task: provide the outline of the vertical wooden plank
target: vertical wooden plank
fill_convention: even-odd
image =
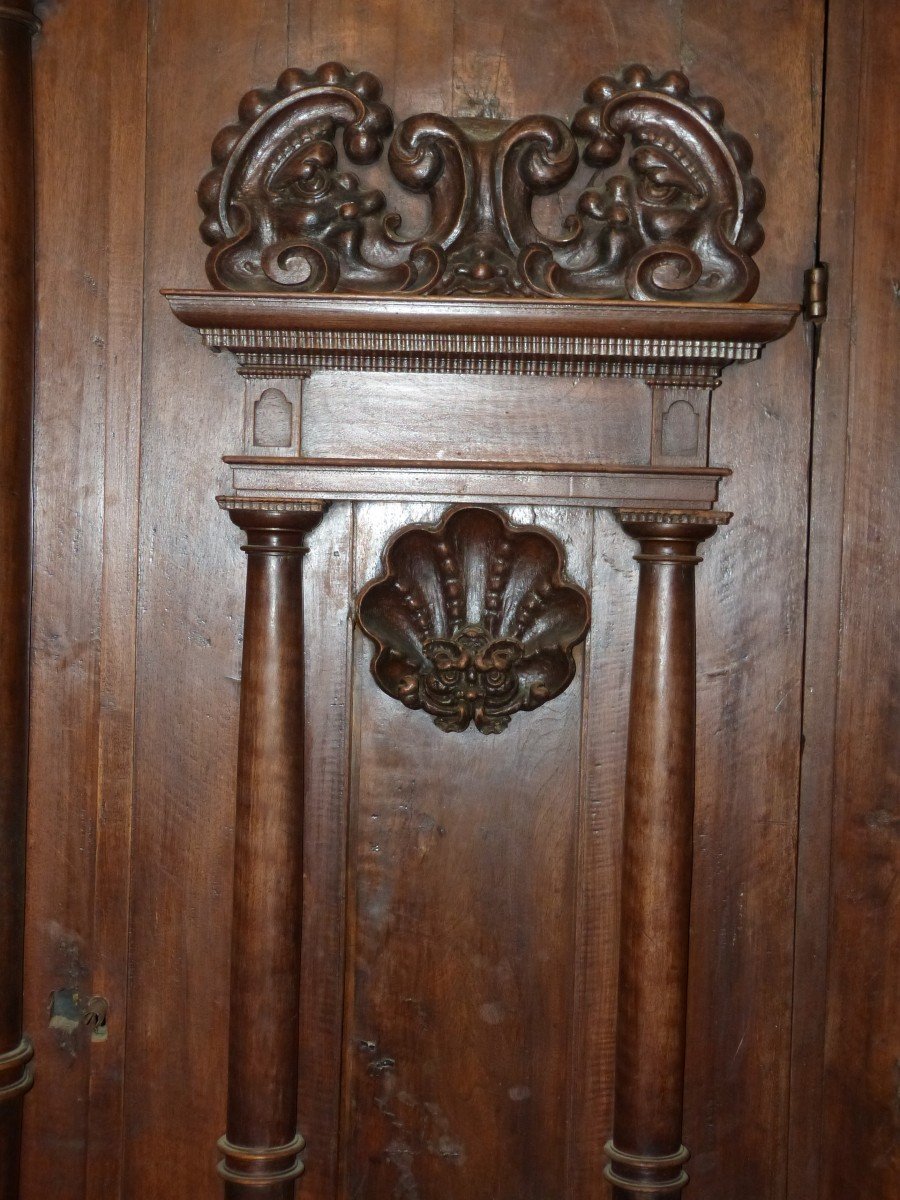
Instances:
[[[229,361],[216,361],[177,326],[158,290],[174,282],[205,286],[194,191],[209,162],[209,146],[215,133],[232,118],[244,90],[275,77],[286,64],[286,4],[236,0],[225,9],[215,0],[155,0],[150,9],[144,352],[145,356],[142,434],[140,577],[138,604],[136,777],[126,1127],[125,1194],[219,1198],[216,1143],[224,1128],[237,699],[244,564],[237,533],[215,506],[214,495],[228,484],[218,456],[241,445],[243,406],[241,383]]]
[[[733,524],[704,549],[705,563],[698,576],[698,747],[690,1009],[685,1143],[691,1151],[691,1188],[723,1200],[774,1200],[785,1195],[798,775],[799,765],[811,353],[808,330],[799,327],[749,369],[730,373],[712,400],[710,461],[732,465],[734,474],[722,487],[721,506],[734,512]],[[768,199],[761,219],[768,239],[757,257],[762,279],[759,300],[800,299],[803,274],[815,255],[823,7],[818,1],[750,6],[726,0],[711,12],[708,4],[684,0],[681,61],[695,86],[723,100],[728,123],[749,138]]]
[[[855,155],[858,184],[851,235],[845,225],[833,233],[852,248],[849,322],[823,327],[822,342],[849,359],[839,658],[836,717],[831,902],[820,1194],[826,1200],[853,1200],[900,1195],[900,894],[900,744],[897,737],[900,684],[900,614],[896,584],[900,561],[897,538],[900,335],[898,316],[900,237],[895,216],[900,151],[897,122],[889,120],[900,63],[900,34],[893,5],[873,0],[857,8],[838,3],[832,11],[835,56],[848,39],[847,56],[859,31],[858,82],[848,81],[848,92],[859,88],[858,123],[847,142],[826,140],[826,152],[844,164]],[[826,175],[822,218],[836,202],[833,178]],[[844,379],[825,375],[824,386],[838,390],[834,402],[840,407]]]
[[[600,73],[615,72],[635,59],[663,69],[676,66],[681,0],[663,4],[656,0],[644,0],[617,6],[592,4],[589,0],[542,0],[522,6],[512,6],[501,0],[457,0],[453,5],[453,113],[459,115],[518,117],[530,113],[549,113],[571,118],[580,106],[584,89]]]
[[[351,577],[353,558],[353,517],[350,503],[332,505],[311,541],[305,573],[306,725],[306,809],[304,825],[304,881],[301,962],[299,1102],[298,1128],[308,1142],[302,1186],[306,1200],[335,1200],[339,1167],[340,1115],[344,990],[344,964],[350,700],[350,659],[352,647]]]
[[[134,713],[142,331],[146,109],[146,57],[148,12],[145,0],[125,0],[104,16],[111,33],[108,57],[111,108],[114,115],[110,134],[107,201],[109,260],[107,287],[106,381],[100,646],[95,876],[93,910],[92,991],[109,1005],[106,1038],[92,1042],[85,1196],[89,1200],[110,1200],[121,1195],[127,1006],[127,956],[130,912],[131,824],[134,771]]]
[[[854,293],[854,236],[858,182],[856,144],[859,131],[863,6],[835,4],[829,6],[823,123],[818,256],[830,264],[828,317],[817,338],[811,441],[808,566],[803,711],[803,746],[799,813],[788,1178],[788,1196],[818,1196],[823,1142],[823,1082],[827,989],[835,751],[835,723],[840,657],[842,541],[847,453],[847,431]]]
[[[26,1012],[35,1037],[40,1083],[26,1117],[22,1188],[24,1195],[80,1200],[84,1197],[91,1039],[87,1029],[50,1029],[47,999],[55,988],[91,993],[97,776],[97,742],[100,696],[101,579],[102,568],[109,274],[108,179],[112,80],[106,66],[112,27],[106,2],[92,0],[85,11],[62,6],[47,14],[36,60],[36,174],[40,201],[38,209],[36,429],[34,469],[35,525],[32,643],[33,720],[31,743],[26,979]],[[74,80],[87,81],[91,103],[64,103]],[[86,18],[97,31],[91,39],[83,36]]]
[[[462,734],[441,733],[423,712],[410,712],[378,690],[369,672],[371,645],[359,634],[354,659],[356,736],[351,850],[355,863],[346,1056],[346,1175],[341,1195],[479,1198],[511,1195],[536,1198],[555,1193],[564,1175],[567,1057],[573,984],[574,886],[581,698],[576,685],[536,712],[520,714],[499,737],[486,737],[472,727]],[[356,538],[357,586],[378,574],[380,554],[389,535],[409,523],[438,519],[442,506],[382,504],[360,506]],[[586,580],[591,546],[589,512],[543,508],[511,510],[512,521],[546,528],[564,540],[572,579]]]

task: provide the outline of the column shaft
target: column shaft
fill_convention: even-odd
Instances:
[[[219,1167],[228,1200],[292,1200],[302,1163],[298,1156],[304,1141],[297,1132],[298,1055],[303,856],[304,767],[304,715],[302,571],[305,535],[322,519],[324,504],[226,498],[219,501],[247,534],[247,579],[240,712],[235,840],[227,1131],[220,1144],[224,1157]]]
[[[704,512],[630,513],[618,513],[624,530],[639,541],[641,549],[630,706],[625,803],[614,1123],[614,1137],[607,1147],[610,1164],[605,1171],[617,1200],[654,1200],[661,1195],[679,1196],[688,1178],[682,1166],[689,1156],[682,1144],[682,1125],[691,887],[694,786],[696,665],[694,576],[699,542],[710,535],[730,514]]]

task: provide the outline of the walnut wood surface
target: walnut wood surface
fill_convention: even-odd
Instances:
[[[720,101],[696,93],[679,70],[656,76],[640,63],[592,80],[571,123],[547,115],[454,117],[440,111],[408,115],[396,128],[377,76],[330,61],[313,70],[291,67],[280,74],[273,88],[253,87],[240,100],[237,122],[225,126],[212,142],[213,168],[198,186],[204,240],[212,246],[206,270],[214,287],[243,292],[273,287],[304,292],[514,295],[629,296],[638,299],[750,299],[760,278],[751,257],[764,240],[757,218],[764,203],[765,191],[751,172],[752,150],[747,140],[727,129]],[[384,193],[367,187],[367,169],[378,160],[393,130],[387,159],[394,179],[409,192],[427,195],[429,212],[424,230],[410,236],[400,213],[387,210]],[[554,196],[575,177],[581,157],[586,167],[574,211],[562,216],[560,237],[540,230],[532,215],[536,196]],[[344,167],[362,167],[362,178]]]
[[[227,1132],[219,1144],[225,1156],[219,1166],[229,1200],[293,1200],[304,1141],[297,1131],[298,1027],[300,1005],[304,802],[304,669],[302,569],[306,537],[321,521],[324,504],[301,502],[286,504],[222,499],[221,503],[247,535],[247,584],[243,636],[235,830],[234,912],[232,934]]]
[[[572,650],[588,634],[589,612],[586,594],[565,577],[563,552],[553,538],[536,526],[515,528],[493,507],[454,506],[436,526],[413,525],[396,533],[384,550],[382,575],[365,586],[357,601],[357,621],[376,646],[371,672],[381,689],[411,709],[423,709],[444,732],[464,732],[471,722],[484,734],[502,734],[516,713],[532,711],[556,697],[572,683],[576,669]]]
[[[825,686],[825,700],[814,701],[807,733],[821,757],[804,780],[806,806],[832,810],[829,830],[814,816],[805,826],[798,962],[806,966],[812,948],[808,988],[798,990],[798,1019],[818,1031],[824,1007],[824,1056],[816,1063],[796,1057],[796,1186],[831,1199],[900,1195],[900,1109],[897,1102],[900,1053],[900,764],[897,733],[900,612],[895,583],[898,568],[897,495],[900,348],[897,281],[900,276],[900,234],[891,207],[900,181],[896,153],[884,154],[884,121],[890,120],[894,146],[898,135],[888,80],[900,69],[900,29],[890,5],[870,2],[856,7],[839,3],[829,11],[829,68],[851,96],[847,114],[828,108],[834,135],[824,181],[821,253],[833,261],[839,282],[835,324],[821,330],[814,460],[816,539],[832,548],[828,560],[818,556],[811,578],[810,646],[818,642],[828,682],[814,669],[807,687]],[[812,872],[810,859],[830,862],[830,877]],[[857,172],[851,183],[845,172],[850,152]],[[834,461],[835,446],[847,447],[842,462]]]
[[[31,47],[34,24],[31,6],[0,6],[0,213],[0,265],[5,291],[0,317],[0,456],[5,474],[0,499],[0,827],[0,1085],[0,1197],[15,1200],[18,1190],[23,1098],[33,1083],[32,1046],[23,1032],[23,999],[26,801],[29,713],[29,650],[32,514],[31,468],[32,448],[34,325],[34,196]]]
[[[795,323],[798,308],[790,305],[720,304],[544,299],[345,297],[163,291],[179,319],[200,330],[208,347],[233,351],[244,375],[302,374],[317,366],[343,369],[581,376],[632,375],[714,388],[725,364],[756,359],[766,343],[784,336]]]
[[[613,464],[571,464],[568,470],[560,463],[457,463],[349,460],[263,460],[236,456],[226,459],[233,466],[233,482],[241,494],[267,493],[324,498],[432,499],[517,502],[530,501],[595,506],[624,504],[647,505],[693,503],[700,507],[714,503],[721,481],[731,473],[725,468],[634,468]]]
[[[37,60],[39,324],[33,704],[26,995],[26,1024],[37,1042],[40,1088],[27,1102],[22,1196],[83,1200],[136,1196],[219,1197],[215,1145],[225,1121],[233,800],[242,601],[238,537],[210,502],[231,481],[218,456],[242,449],[243,381],[176,324],[158,289],[206,287],[191,194],[237,95],[295,62],[343,61],[378,74],[393,110],[471,116],[550,112],[572,117],[572,87],[634,61],[682,66],[698,86],[726,99],[730,123],[748,133],[768,195],[767,242],[758,253],[763,299],[797,298],[815,242],[823,11],[817,0],[792,5],[641,0],[608,14],[581,2],[511,9],[503,0],[361,7],[346,0],[229,0],[227,22],[215,0],[88,1],[46,6]],[[403,740],[410,715],[374,688],[363,651],[351,656],[350,602],[395,528],[440,514],[446,497],[335,502],[316,533],[307,563],[307,663],[306,827],[300,1119],[309,1147],[302,1187],[310,1200],[366,1192],[385,1200],[402,1184],[411,1197],[529,1196],[602,1197],[603,1142],[611,1132],[621,819],[636,564],[609,512],[523,500],[511,515],[524,523],[545,520],[566,543],[573,576],[591,591],[595,620],[579,682],[557,699],[567,717],[516,745],[522,766],[446,754],[447,737],[425,722],[436,749],[423,776],[423,746]],[[684,1141],[692,1149],[688,1195],[777,1200],[806,1193],[787,1177],[789,1052],[812,1009],[791,1020],[811,346],[797,327],[755,364],[728,374],[713,406],[709,461],[737,468],[721,489],[735,521],[712,541],[698,579],[697,773]],[[306,452],[323,457],[511,460],[521,434],[530,461],[643,464],[652,406],[640,382],[324,372],[304,390]],[[888,1015],[877,1010],[880,906],[860,930],[845,866],[832,1016],[824,1199],[882,1191],[884,1108],[859,1097],[888,1097],[889,1040],[876,1031],[871,1054],[841,1055],[842,1024],[857,1047]],[[853,781],[863,803],[883,761],[867,739],[880,718],[853,698],[878,693],[880,669],[860,648],[877,615],[854,608],[861,630],[845,648],[844,726],[861,734]],[[857,358],[853,544],[861,547],[888,440],[874,433],[884,401]],[[47,1029],[47,995],[74,979],[111,996],[107,1042]],[[414,1086],[415,1108],[393,1106],[379,1061],[359,1046],[372,1036]],[[842,809],[836,846],[866,878],[857,811]],[[421,811],[447,781],[434,843],[400,805]],[[423,1016],[403,998],[432,999],[439,1022],[423,1056]],[[842,584],[851,597],[873,565],[860,550]],[[814,808],[830,820],[828,788],[805,802],[801,833]],[[855,273],[861,289],[889,265],[866,258]],[[487,1024],[469,1002],[501,1003],[501,1024]],[[845,442],[826,422],[817,435],[841,460]],[[848,105],[860,78],[849,66],[835,102]],[[75,78],[85,83],[92,103],[63,103]],[[819,562],[833,555],[840,525],[817,541]],[[802,1071],[794,1080],[796,1122],[808,1091]],[[372,182],[391,198],[391,177],[375,163]],[[372,813],[390,821],[386,839],[371,837]],[[858,1114],[852,1148],[841,1131],[849,1113]],[[850,363],[848,326],[833,355]],[[807,879],[824,859],[817,849],[805,856]],[[856,154],[853,123],[839,160]],[[825,646],[810,634],[807,662]],[[865,825],[868,847],[887,835]],[[865,360],[880,362],[885,333]],[[870,44],[889,41],[876,23]]]
[[[680,1196],[688,1178],[683,1166],[689,1155],[683,1144],[683,1096],[687,1013],[696,728],[696,632],[694,571],[700,559],[697,547],[731,517],[726,512],[617,513],[624,531],[638,541],[640,570],[636,611],[625,787],[618,1001],[613,1137],[606,1148],[610,1161],[605,1173],[617,1200],[635,1196],[649,1200],[661,1194]]]

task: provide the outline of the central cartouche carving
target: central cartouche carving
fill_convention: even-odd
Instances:
[[[384,554],[385,574],[365,587],[358,603],[359,626],[378,646],[371,672],[383,691],[411,708],[425,710],[445,732],[463,732],[472,722],[484,735],[503,731],[515,713],[534,709],[563,692],[576,674],[572,649],[585,637],[588,626],[588,600],[582,589],[563,579],[563,553],[554,538],[540,529],[512,527],[502,514],[487,508],[464,507],[452,509],[437,527],[413,525],[395,535]]]

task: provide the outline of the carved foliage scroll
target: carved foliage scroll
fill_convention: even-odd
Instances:
[[[393,537],[384,554],[384,575],[365,586],[358,603],[359,626],[377,645],[371,671],[381,689],[410,708],[426,710],[444,732],[462,732],[473,722],[484,735],[503,731],[515,713],[534,709],[563,692],[575,676],[573,648],[587,636],[589,603],[582,589],[563,578],[563,552],[554,537],[535,527],[512,527],[501,513],[480,506],[451,509],[437,526],[408,526]]]
[[[757,218],[764,204],[764,189],[751,173],[752,153],[746,140],[726,128],[721,103],[692,93],[686,76],[673,71],[656,78],[639,64],[590,84],[571,126],[553,116],[534,115],[510,123],[492,119],[457,119],[431,113],[410,116],[396,128],[375,76],[329,62],[313,72],[285,70],[272,90],[252,90],[241,101],[238,122],[223,129],[213,143],[213,169],[199,187],[203,238],[212,246],[206,267],[213,286],[228,290],[406,294],[625,298],[725,301],[750,299],[759,280],[751,257],[764,239]],[[384,195],[346,167],[366,168],[380,158],[392,133],[387,156],[392,175],[405,190],[428,197],[429,215],[421,236],[406,236],[400,213],[389,211]],[[535,196],[557,193],[582,169],[586,185],[556,235],[539,229],[532,210]]]

